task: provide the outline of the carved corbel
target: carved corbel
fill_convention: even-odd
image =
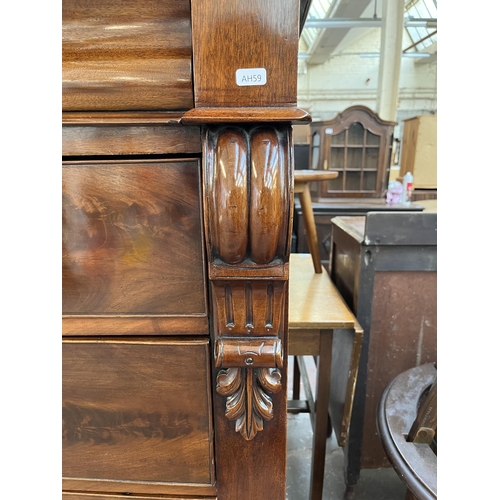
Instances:
[[[247,440],[253,439],[257,433],[263,429],[263,422],[273,419],[273,402],[269,393],[277,393],[282,389],[280,368],[283,368],[283,353],[280,339],[261,339],[250,341],[246,339],[239,340],[233,339],[218,339],[215,358],[217,367],[226,366],[227,368],[220,370],[216,378],[217,384],[216,389],[218,393],[226,397],[226,408],[225,415],[230,420],[236,420],[236,430]]]
[[[291,214],[292,172],[290,126],[248,124],[204,128],[205,205],[207,216],[205,226],[208,244],[209,272],[214,330],[215,358],[217,392],[226,398],[225,417],[236,422],[235,429],[248,441],[264,428],[264,422],[273,419],[273,401],[271,395],[280,391],[285,354],[283,347],[286,343],[285,320]]]

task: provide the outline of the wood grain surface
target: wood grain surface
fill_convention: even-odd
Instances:
[[[437,322],[437,273],[426,271],[405,272],[401,271],[375,272],[369,352],[368,357],[368,373],[374,373],[377,377],[368,377],[366,388],[366,405],[364,422],[362,468],[370,468],[388,466],[389,462],[380,440],[376,426],[376,414],[378,403],[384,390],[395,377],[404,371],[419,365],[436,362]]]
[[[182,123],[188,124],[231,123],[252,123],[256,122],[279,123],[287,122],[291,123],[302,124],[310,122],[312,118],[309,113],[299,108],[293,107],[269,107],[230,107],[226,108],[220,107],[214,107],[206,108],[202,107],[194,108],[186,112],[182,117]]]
[[[194,90],[196,107],[237,106],[296,106],[298,60],[297,56],[299,17],[299,1],[292,1],[286,8],[277,6],[273,0],[248,0],[237,2],[230,0],[211,2],[192,0],[192,7]],[[243,68],[264,68],[267,72],[267,84],[258,86],[237,86],[236,81],[236,70]],[[217,68],[217,71],[207,71],[207,68]]]
[[[109,124],[96,126],[62,126],[62,156],[101,155],[118,155],[173,154],[197,154],[201,152],[200,127],[192,126],[151,124],[147,125],[116,125]]]
[[[214,154],[213,186],[214,190],[212,197],[213,203],[211,207],[214,226],[213,237],[222,260],[230,264],[241,263],[246,256],[248,241],[248,222],[249,218],[248,197],[248,152],[246,136],[243,131],[235,129],[226,131],[219,136]]]
[[[283,188],[288,182],[287,175],[289,174],[287,156],[283,154],[283,145],[278,134],[265,130],[257,130],[252,135],[250,140],[251,162],[250,211],[251,215],[249,227],[250,241],[250,250],[254,261],[258,264],[269,264],[275,256],[279,254],[279,248],[281,233],[279,228],[288,228],[287,211],[287,206],[290,196]]]
[[[129,340],[63,340],[62,357],[63,475],[71,485],[71,479],[95,481],[102,480],[114,483],[121,481],[155,483],[157,492],[169,493],[167,483],[203,484],[208,486],[214,484],[209,366],[210,360],[208,339],[168,340],[142,338]],[[109,490],[136,493],[149,491],[140,483],[130,486],[109,485]],[[159,489],[158,482],[166,485]]]
[[[245,267],[268,265],[276,258],[286,261],[284,257],[288,250],[289,226],[288,218],[292,184],[292,174],[290,169],[293,159],[290,149],[291,142],[290,131],[291,127],[250,125],[245,127],[236,125],[225,127],[210,126],[205,129],[203,150],[206,172],[205,178],[206,188],[205,204],[208,215],[207,236],[210,242],[209,254],[213,261],[217,259],[232,266],[240,264]]]
[[[63,315],[62,324],[62,334],[68,336],[111,335],[115,336],[134,335],[200,335],[209,333],[209,321],[207,313],[201,314],[177,315],[170,316],[164,315],[108,315],[94,315],[90,314],[72,315]]]
[[[181,315],[206,313],[203,252],[202,248],[200,192],[200,169],[197,161],[131,162],[64,163],[63,172],[63,314],[102,314]]]
[[[119,494],[115,495],[105,495],[77,492],[69,492],[65,491],[62,495],[62,500],[124,500],[124,496]],[[183,496],[160,495],[148,496],[127,495],[126,500],[217,500],[216,497],[196,496],[197,497],[181,495]]]
[[[62,500],[124,500],[124,496],[119,494],[107,494],[103,495],[97,494],[78,492],[71,492],[63,491]],[[147,496],[139,495],[127,495],[126,500],[217,500],[216,496],[188,496],[184,495],[180,496],[162,495]]]
[[[311,254],[290,254],[290,290],[289,313],[289,329],[317,329],[340,328],[354,328],[356,319],[354,315],[346,305],[342,297],[325,270],[322,274],[315,274]]]
[[[286,495],[286,399],[287,347],[288,259],[290,247],[292,175],[291,126],[263,124],[214,125],[205,128],[203,136],[203,162],[205,178],[205,225],[209,265],[208,275],[214,298],[211,305],[213,339],[217,346],[228,346],[233,354],[228,361],[231,367],[225,366],[219,349],[214,374],[214,382],[218,394],[214,398],[215,457],[217,466],[217,494],[220,499],[284,499]],[[276,351],[283,350],[280,356],[266,356],[262,363],[253,356],[266,346],[270,339]],[[240,211],[249,214],[239,224]],[[241,342],[236,336],[245,336],[250,343]],[[266,367],[248,368],[254,363]],[[256,350],[252,347],[255,341],[260,347]],[[236,239],[242,245],[232,245]]]
[[[62,5],[62,98],[63,110],[107,110],[188,109],[193,106],[191,67],[191,37],[190,4],[188,0],[146,0],[139,2],[132,0],[65,0]]]
[[[285,291],[285,283],[281,281],[263,280],[264,279],[250,281],[248,278],[244,280],[219,281],[213,280],[211,286],[214,318],[217,318],[215,327],[219,335],[240,336],[278,336],[283,329],[283,315]]]

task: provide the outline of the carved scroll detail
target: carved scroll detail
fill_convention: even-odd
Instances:
[[[289,148],[291,141],[288,132],[271,126],[247,128],[234,126],[220,129],[206,129],[205,152],[207,171],[207,199],[209,206],[209,230],[211,245],[212,260],[219,259],[225,264],[250,266],[270,264],[275,258],[283,258],[287,251],[291,185]]]
[[[241,433],[246,440],[250,440],[254,438],[257,432],[263,430],[263,422],[273,419],[273,403],[270,394],[281,391],[281,373],[279,369],[283,367],[283,351],[280,339],[247,339],[224,338],[218,340],[216,345],[215,360],[216,367],[224,366],[228,367],[220,371],[216,377],[217,384],[216,389],[219,394],[227,397],[225,416],[230,420],[236,420],[236,431]]]
[[[250,234],[251,254],[255,262],[259,264],[266,264],[272,261],[274,256],[278,254],[279,238],[280,234],[277,229],[283,227],[284,207],[286,202],[285,193],[281,188],[284,184],[284,168],[283,154],[277,135],[264,131],[256,131],[251,138],[251,183],[250,212],[252,216],[250,220]]]
[[[248,181],[247,151],[246,138],[241,131],[229,130],[219,138],[215,152],[216,160],[214,166],[214,215],[215,229],[214,234],[221,259],[227,263],[234,264],[242,262],[246,255],[248,243],[248,191],[247,187]]]
[[[230,420],[236,420],[235,430],[241,434],[247,440],[252,440],[259,431],[263,430],[263,422],[273,419],[273,406],[272,397],[267,393],[277,393],[282,389],[281,374],[278,368],[229,368],[220,371],[217,377],[216,391],[220,394],[227,397],[225,415]]]

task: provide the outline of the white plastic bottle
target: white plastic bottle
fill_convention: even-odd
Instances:
[[[403,180],[403,188],[402,203],[405,205],[410,205],[411,203],[412,194],[413,190],[413,176],[411,172],[408,172],[404,175]]]

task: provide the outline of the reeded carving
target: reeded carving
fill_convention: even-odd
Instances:
[[[261,336],[278,335],[282,329],[284,300],[284,282],[263,280],[227,281],[212,281],[212,288],[216,310],[217,324],[217,331],[219,335],[257,335]]]
[[[273,419],[273,403],[269,393],[278,393],[282,388],[280,371],[276,368],[229,368],[220,371],[217,377],[216,391],[227,398],[225,415],[230,420],[236,420],[235,430],[240,433],[247,440],[253,439],[257,433],[263,429],[263,422]]]
[[[263,265],[270,264],[276,258],[283,260],[287,250],[290,206],[291,180],[289,151],[291,142],[288,128],[270,127],[247,128],[239,127],[227,127],[220,129],[207,129],[204,143],[205,149],[207,199],[209,216],[208,225],[212,260],[220,259],[224,264]]]

